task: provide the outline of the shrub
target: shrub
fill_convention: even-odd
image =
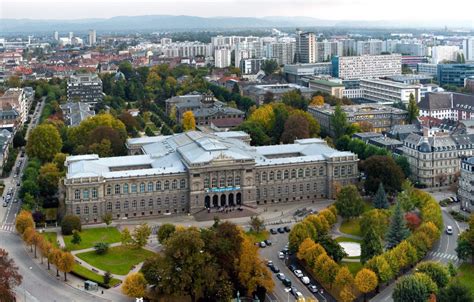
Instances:
[[[103,278],[104,284],[109,285],[110,281],[111,281],[112,277],[111,273],[108,271],[107,270],[104,274]]]
[[[77,230],[79,232],[82,230],[80,218],[78,216],[72,215],[66,215],[63,219],[61,226],[61,230],[63,235],[71,235],[73,232],[73,230]]]
[[[94,245],[95,252],[99,255],[103,255],[103,254],[107,253],[107,252],[109,248],[109,244],[105,242],[99,242]]]

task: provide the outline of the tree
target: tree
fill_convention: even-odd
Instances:
[[[471,214],[468,225],[468,229],[461,233],[457,240],[457,244],[456,251],[459,259],[467,260],[470,256],[472,262],[474,263],[474,214]]]
[[[34,237],[36,233],[35,229],[29,227],[23,232],[22,237],[23,241],[28,245],[31,247],[31,252],[33,252],[33,237]]]
[[[339,270],[335,278],[334,283],[338,288],[346,288],[344,287],[352,288],[354,284],[354,278],[352,274],[347,267],[348,266],[342,266]]]
[[[163,244],[176,230],[176,227],[172,224],[166,223],[162,225],[161,225],[158,230],[157,233],[157,237],[159,242]]]
[[[106,254],[109,248],[109,244],[106,242],[99,242],[94,244],[94,249],[96,253],[96,254],[101,255]]]
[[[411,176],[411,172],[410,165],[406,156],[400,155],[395,158],[395,159],[396,164],[399,166],[403,173],[407,178]]]
[[[103,282],[105,285],[109,285],[109,284],[112,279],[112,273],[111,275],[110,271],[106,271],[103,276]]]
[[[309,237],[309,234],[306,227],[303,224],[299,223],[295,225],[294,225],[289,234],[289,249],[292,251],[297,251],[300,245],[305,239]]]
[[[408,114],[407,117],[407,121],[410,125],[413,121],[415,121],[419,115],[419,109],[414,96],[412,93],[410,93],[408,106],[407,107]]]
[[[76,245],[79,244],[80,244],[81,240],[82,240],[80,235],[78,231],[77,230],[73,230],[72,235],[71,243]]]
[[[136,248],[141,248],[147,244],[149,236],[151,235],[151,228],[146,223],[142,223],[141,225],[135,228],[133,232],[133,236],[134,244]]]
[[[45,163],[40,169],[38,179],[38,184],[41,192],[43,196],[51,196],[55,195],[58,189],[59,182],[61,175],[59,170],[55,163]]]
[[[7,87],[12,88],[17,88],[21,87],[21,81],[20,77],[16,75],[13,75],[9,77],[8,78],[5,84],[6,84]]]
[[[145,295],[147,283],[142,273],[130,273],[125,279],[122,286],[122,293],[129,297],[136,298],[140,298],[144,296]]]
[[[407,227],[406,228],[406,223],[404,217],[403,211],[399,202],[397,202],[394,209],[390,222],[387,234],[385,238],[387,248],[391,249],[397,245],[403,240],[408,237],[410,233]]]
[[[327,235],[320,236],[318,239],[319,243],[320,243],[327,253],[334,261],[339,262],[345,257],[347,256],[347,254],[339,243],[334,239],[328,235],[326,234]]]
[[[349,185],[344,187],[343,187],[337,196],[335,205],[339,214],[345,219],[348,219],[354,217],[358,217],[362,213],[364,205],[362,198],[359,193],[357,187],[353,185]]]
[[[35,231],[33,236],[32,239],[32,243],[34,246],[34,257],[37,258],[37,249],[39,245],[40,247],[41,242],[44,240],[42,236],[38,233]]]
[[[383,249],[382,242],[380,238],[374,230],[375,229],[371,228],[367,231],[366,231],[361,244],[361,262],[364,263],[371,259],[373,257],[379,255],[383,253]]]
[[[269,59],[271,60],[266,60],[262,63],[261,68],[261,70],[263,70],[267,76],[273,74],[278,68],[279,67],[277,61],[273,59]]]
[[[14,136],[13,141],[13,146],[14,148],[18,148],[22,147],[26,145],[26,141],[23,134],[23,131],[17,131]]]
[[[313,106],[323,106],[324,104],[324,97],[320,95],[315,95],[311,100],[310,105]]]
[[[21,210],[19,214],[17,216],[15,222],[15,226],[17,231],[21,236],[24,232],[28,227],[33,228],[36,226],[35,225],[31,212],[25,210]]]
[[[51,161],[57,153],[61,151],[62,146],[62,142],[61,137],[57,128],[50,124],[43,124],[34,128],[30,133],[26,147],[26,151],[29,157],[34,157],[39,159],[43,162]]]
[[[347,120],[347,116],[340,105],[341,104],[337,104],[334,110],[334,112],[330,119],[331,125],[331,130],[333,131],[334,137],[336,141],[342,136],[346,134],[347,129],[349,125]]]
[[[182,122],[184,131],[186,131],[195,130],[196,126],[196,123],[193,112],[189,110],[183,113],[183,118]]]
[[[416,267],[416,271],[428,275],[436,284],[438,288],[443,288],[448,284],[450,276],[449,273],[448,269],[443,265],[437,262],[429,261],[425,261],[427,262],[420,262]]]
[[[266,91],[263,98],[263,104],[269,104],[274,101],[274,94],[270,91]]]
[[[71,272],[74,266],[75,262],[74,256],[69,252],[61,252],[59,260],[57,264],[56,265],[59,270],[64,273],[64,281],[67,281],[67,273]]]
[[[2,301],[10,302],[11,301],[16,301],[14,288],[20,285],[22,281],[22,277],[18,271],[18,267],[15,265],[14,260],[10,258],[8,252],[2,248],[0,248],[0,297],[2,297]]]
[[[122,230],[121,235],[121,241],[122,245],[128,246],[133,245],[134,245],[134,241],[130,232],[128,228],[126,227]]]
[[[348,287],[344,287],[340,292],[340,298],[342,302],[350,302],[354,301],[356,297],[352,291],[352,289]]]
[[[374,207],[378,209],[387,209],[389,206],[388,200],[382,183],[381,181],[379,184],[379,187],[376,194],[374,198]]]
[[[284,93],[282,94],[281,101],[282,103],[295,109],[300,109],[304,111],[306,111],[308,106],[308,100],[306,100],[299,89],[295,89]]]
[[[355,280],[355,284],[360,292],[364,293],[364,301],[365,299],[365,295],[370,292],[374,290],[377,286],[378,284],[378,280],[376,274],[372,271],[366,268],[362,268],[356,275]]]
[[[378,284],[385,283],[391,280],[393,276],[393,273],[389,264],[383,255],[379,255],[379,256],[374,257],[367,261],[366,266],[369,269],[375,272],[378,278]]]
[[[437,297],[437,301],[442,302],[473,302],[474,298],[468,287],[463,284],[459,282],[450,282],[447,287],[441,289]]]
[[[365,173],[367,178],[364,185],[367,192],[372,193],[376,192],[380,183],[383,183],[384,189],[388,192],[393,192],[400,191],[402,181],[404,178],[403,172],[400,168],[395,162],[391,156],[385,156],[375,155],[365,160],[361,164],[361,168]]]
[[[262,218],[257,215],[255,216],[251,216],[250,219],[249,223],[253,231],[259,233],[264,230],[264,222],[263,218]]]
[[[417,213],[410,212],[405,214],[405,220],[407,224],[407,226],[412,232],[416,230],[420,225],[421,224],[421,220]]]
[[[403,302],[408,301],[419,302],[423,302],[427,301],[430,295],[429,289],[427,285],[418,276],[418,278],[414,275],[405,275],[407,276],[402,276],[396,284],[392,294],[392,297],[395,302]]]
[[[362,214],[360,222],[360,227],[363,237],[369,229],[373,229],[381,239],[384,237],[388,229],[389,221],[389,212],[386,210],[376,209],[372,209]]]
[[[42,262],[43,264],[43,258],[46,258],[47,260],[48,266],[48,270],[50,269],[50,265],[49,256],[51,252],[52,248],[52,244],[48,241],[46,240],[42,240],[39,245],[41,257]]]
[[[297,258],[300,260],[305,260],[309,259],[310,252],[315,248],[316,244],[311,238],[306,238],[299,246],[297,254]]]
[[[329,257],[325,257],[323,262],[321,266],[321,270],[319,271],[320,275],[319,276],[323,282],[327,284],[332,288],[332,285],[336,277],[339,270],[339,266],[333,259]]]
[[[79,217],[74,215],[66,215],[63,219],[61,225],[61,231],[63,235],[70,235],[74,232],[72,231],[75,230],[79,232],[83,229],[82,228],[81,222]]]
[[[281,137],[281,141],[286,144],[289,143],[293,143],[295,139],[309,138],[309,125],[306,119],[300,116],[291,115],[285,123],[284,130]]]
[[[112,219],[113,219],[112,213],[105,213],[101,218],[104,223],[105,223],[107,227],[112,223]]]

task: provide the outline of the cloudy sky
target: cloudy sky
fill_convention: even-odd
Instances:
[[[323,19],[338,20],[425,20],[429,21],[470,20],[474,23],[474,0],[468,0],[369,0],[140,0],[134,1],[128,0],[0,0],[0,18],[59,19],[106,18],[115,16],[134,15],[168,14],[175,15],[190,15],[207,17],[218,16],[247,16],[251,17],[268,16],[305,16]]]

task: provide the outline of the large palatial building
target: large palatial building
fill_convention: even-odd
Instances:
[[[128,140],[127,146],[131,155],[120,157],[100,158],[96,155],[86,155],[70,156],[66,159],[67,174],[64,182],[66,191],[65,202],[67,213],[77,215],[86,223],[100,222],[100,217],[105,213],[112,213],[114,219],[120,219],[147,216],[165,215],[169,213],[195,213],[206,208],[223,206],[254,205],[276,202],[290,202],[334,197],[333,188],[335,184],[344,185],[355,182],[358,177],[357,156],[349,152],[341,152],[329,147],[324,140],[316,138],[296,140],[294,144],[254,147],[245,142],[246,135],[235,134],[228,132],[209,134],[194,131],[170,136],[148,137]]]

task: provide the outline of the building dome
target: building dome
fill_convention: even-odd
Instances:
[[[428,142],[424,142],[419,145],[418,149],[420,152],[429,153],[431,152],[431,147]]]

